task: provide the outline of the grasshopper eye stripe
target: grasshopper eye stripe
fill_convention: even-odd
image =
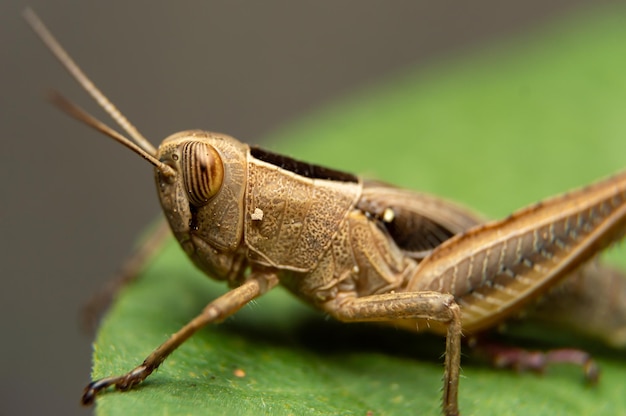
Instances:
[[[200,142],[190,142],[182,144],[182,173],[185,186],[188,192],[191,203],[198,207],[207,203],[219,190],[222,184],[224,176],[224,168],[220,156],[213,147]]]

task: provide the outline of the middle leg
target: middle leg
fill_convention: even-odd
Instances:
[[[326,305],[326,310],[339,320],[346,322],[374,322],[413,319],[431,320],[443,323],[447,327],[444,382],[443,391],[443,410],[446,415],[458,415],[458,388],[460,372],[461,342],[462,331],[461,320],[461,311],[459,306],[452,295],[435,292],[401,292],[380,294],[361,297],[350,297],[336,300]]]

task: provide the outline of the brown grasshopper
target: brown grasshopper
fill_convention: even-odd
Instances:
[[[31,10],[25,11],[25,19],[77,81],[135,141],[131,141],[56,94],[52,99],[66,112],[133,150],[154,166],[158,194],[169,225],[186,254],[205,274],[228,283],[232,289],[212,302],[129,373],[94,381],[87,386],[81,402],[91,405],[97,394],[111,386],[125,391],[147,378],[174,350],[205,325],[224,320],[252,300],[280,284],[311,305],[344,322],[382,322],[413,331],[430,330],[446,336],[443,411],[446,415],[458,415],[458,388],[462,336],[479,334],[514,316],[570,276],[557,293],[549,296],[542,313],[560,321],[568,321],[567,314],[551,313],[584,293],[585,285],[596,284],[603,288],[625,284],[620,275],[585,264],[598,252],[622,237],[626,229],[626,171],[582,189],[522,209],[503,220],[484,224],[481,217],[442,199],[362,179],[354,175],[302,162],[247,145],[227,135],[198,130],[179,132],[165,139],[157,150],[150,144],[80,70]],[[598,335],[609,334],[609,341],[621,345],[626,343],[626,327],[623,322],[605,322]],[[556,360],[578,362],[593,367],[588,356],[566,355]],[[586,296],[590,308],[602,304],[604,294]],[[589,328],[573,318],[571,324]]]

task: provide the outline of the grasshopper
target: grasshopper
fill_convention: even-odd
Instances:
[[[343,322],[377,322],[411,330],[429,330],[446,336],[442,410],[445,415],[457,415],[462,336],[479,335],[531,306],[540,296],[547,295],[547,306],[536,313],[586,329],[592,327],[560,311],[585,292],[587,286],[598,286],[608,291],[585,296],[585,313],[604,302],[612,287],[626,285],[620,274],[588,263],[597,253],[622,237],[626,229],[626,171],[586,187],[520,210],[503,220],[485,223],[481,216],[440,198],[366,180],[352,174],[307,163],[247,145],[227,135],[200,130],[184,131],[168,136],[156,150],[83,73],[30,9],[23,14],[33,29],[78,82],[131,137],[131,141],[56,94],[52,100],[67,113],[128,147],[153,165],[159,199],[172,232],[193,263],[207,275],[227,282],[231,290],[213,301],[130,372],[94,381],[87,386],[82,397],[83,404],[91,404],[99,393],[111,386],[126,391],[146,379],[173,351],[204,326],[224,320],[251,301],[280,284],[306,302]],[[603,320],[596,334],[617,345],[626,345],[626,326],[623,321],[608,322]],[[565,353],[553,360],[583,363],[590,374],[595,372],[588,356]]]

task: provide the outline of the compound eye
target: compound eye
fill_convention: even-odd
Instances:
[[[200,207],[208,203],[211,198],[218,192],[223,182],[224,176],[224,168],[223,163],[219,154],[213,147],[205,143],[196,141],[190,141],[182,144],[181,161],[182,174],[184,185],[188,195],[190,203],[197,207]]]

